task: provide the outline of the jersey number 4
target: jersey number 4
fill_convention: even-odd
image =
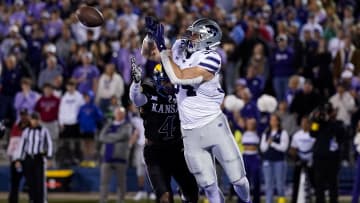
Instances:
[[[174,129],[173,128],[174,121],[175,117],[175,115],[171,115],[173,116],[168,116],[165,120],[164,122],[159,129],[159,133],[164,134],[165,134],[167,135],[163,138],[166,139],[170,139],[174,136],[173,135],[172,133]]]
[[[188,97],[195,96],[196,96],[196,91],[195,91],[193,86],[189,85],[181,85],[181,88],[187,90],[186,93],[186,94]],[[177,85],[176,88],[176,95],[179,91],[179,89],[180,85]]]

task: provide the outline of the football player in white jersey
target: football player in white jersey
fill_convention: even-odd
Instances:
[[[199,19],[192,23],[187,29],[189,35],[186,39],[178,40],[174,44],[171,52],[166,49],[164,39],[164,27],[160,23],[152,33],[152,36],[155,41],[160,52],[162,64],[168,76],[172,83],[177,85],[177,100],[181,123],[183,137],[185,158],[190,171],[193,173],[199,186],[204,189],[206,195],[211,203],[220,203],[224,202],[224,198],[217,184],[213,155],[220,162],[240,199],[243,202],[250,202],[249,185],[245,172],[243,159],[233,137],[232,133],[229,127],[228,122],[220,107],[224,97],[224,93],[220,86],[219,77],[219,73],[221,66],[221,59],[218,53],[214,50],[220,43],[222,33],[218,24],[210,19]]]

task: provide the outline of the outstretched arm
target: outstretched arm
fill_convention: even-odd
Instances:
[[[198,67],[193,67],[184,69],[180,69],[180,68],[172,59],[169,51],[165,50],[164,50],[160,52],[161,59],[164,69],[172,83],[175,84],[187,85],[192,84],[197,84],[202,82],[205,81],[211,80],[214,76],[214,74],[210,72],[205,69]]]
[[[131,69],[132,67],[131,73],[132,79],[133,81],[130,87],[130,89],[129,96],[131,100],[137,107],[142,106],[147,103],[147,97],[142,93],[141,82],[141,67],[137,66],[136,63],[135,59],[133,56],[131,59]]]
[[[214,73],[210,72],[207,70],[197,66],[188,68],[182,69],[172,60],[171,53],[166,49],[164,37],[164,26],[160,24],[156,26],[156,30],[153,37],[158,49],[160,53],[160,57],[165,71],[173,84],[184,84],[182,85],[196,84],[200,83],[204,81],[210,80],[214,77]]]

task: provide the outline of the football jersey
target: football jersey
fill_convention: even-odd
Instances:
[[[221,57],[216,51],[210,50],[203,50],[195,52],[188,57],[185,50],[185,42],[182,40],[177,40],[172,47],[172,57],[175,63],[182,69],[193,67],[198,67],[203,68],[214,74],[214,77],[208,81],[193,85],[177,85],[177,94],[176,94],[181,124],[182,128],[187,129],[199,128],[209,123],[222,113],[220,106],[224,97],[224,92],[221,88],[219,78],[219,72],[221,68]]]
[[[176,101],[175,95],[168,95],[168,97],[163,97],[156,92],[154,85],[149,79],[142,84],[143,89],[143,93],[147,98],[147,103],[143,105],[140,109],[140,114],[144,121],[145,135],[146,138],[158,144],[178,142],[181,138],[181,134],[180,123]]]

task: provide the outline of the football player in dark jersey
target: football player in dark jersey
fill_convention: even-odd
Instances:
[[[173,203],[173,193],[171,187],[171,176],[175,179],[179,186],[182,194],[182,202],[194,203],[198,201],[198,187],[195,179],[188,169],[186,163],[184,156],[179,117],[175,95],[175,90],[162,68],[161,64],[157,64],[154,69],[153,75],[153,79],[146,79],[141,82],[141,68],[137,66],[134,58],[131,59],[132,67],[132,83],[130,87],[130,99],[134,102],[136,106],[140,107],[140,114],[144,121],[146,143],[144,151],[144,157],[149,177],[156,195],[156,201],[159,203]],[[154,43],[146,37],[144,40],[142,52],[144,56],[151,60],[160,61],[159,53]]]

